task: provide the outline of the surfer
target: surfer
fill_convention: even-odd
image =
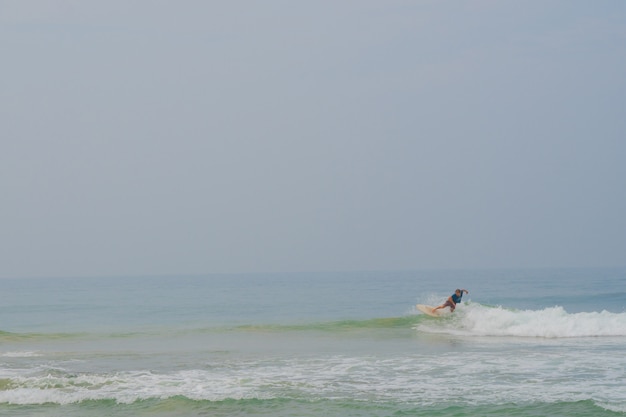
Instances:
[[[454,312],[457,303],[461,302],[461,301],[463,294],[464,293],[468,294],[469,292],[465,289],[456,289],[454,294],[453,294],[449,297],[448,298],[445,303],[439,306],[434,308],[432,311],[434,312],[439,309],[445,308],[446,307],[450,307],[451,312]]]

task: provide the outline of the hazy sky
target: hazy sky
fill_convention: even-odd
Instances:
[[[450,1],[343,0],[319,1],[0,0],[0,277],[134,275],[187,273],[572,266],[617,266],[626,264],[626,4],[625,0]]]

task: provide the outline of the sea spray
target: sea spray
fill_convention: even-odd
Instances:
[[[563,307],[558,306],[535,310],[522,310],[508,309],[500,306],[496,307],[485,306],[478,303],[472,303],[467,305],[460,305],[454,315],[454,319],[440,322],[427,322],[419,325],[419,330],[436,333],[445,333],[469,336],[504,336],[527,337],[558,338],[626,336],[626,313],[612,313],[604,310],[600,312],[567,313]]]

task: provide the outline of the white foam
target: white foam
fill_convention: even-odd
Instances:
[[[1,357],[22,358],[35,357],[39,357],[43,355],[41,354],[36,352],[28,351],[13,351],[11,352],[7,352],[0,354]]]
[[[131,403],[137,400],[181,396],[194,400],[263,399],[292,397],[305,398],[349,399],[367,401],[398,401],[421,404],[433,404],[447,401],[452,397],[475,403],[505,403],[535,401],[575,401],[592,399],[606,407],[618,408],[624,405],[623,383],[624,377],[620,370],[626,365],[626,361],[620,351],[605,351],[593,356],[574,351],[561,350],[520,355],[503,351],[498,355],[485,355],[479,352],[427,354],[402,355],[383,359],[373,356],[277,359],[259,362],[234,361],[227,363],[218,363],[198,369],[168,373],[134,372],[73,374],[64,372],[35,375],[13,376],[8,389],[0,390],[0,403],[23,404],[40,404],[49,403],[66,404],[92,400],[112,399],[120,403]]]
[[[563,308],[559,306],[537,310],[511,310],[500,307],[489,307],[474,303],[467,305],[460,305],[456,312],[453,320],[442,322],[430,322],[419,325],[418,330],[429,332],[458,334],[473,336],[504,336],[527,337],[560,338],[622,336],[626,336],[626,313],[612,313],[607,311],[597,312],[567,313]]]

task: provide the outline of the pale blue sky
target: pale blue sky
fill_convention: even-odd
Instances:
[[[0,85],[0,277],[138,275],[187,273],[579,266],[624,266],[626,249],[626,7],[625,1],[310,1],[42,1],[0,0],[0,47],[2,66]]]

